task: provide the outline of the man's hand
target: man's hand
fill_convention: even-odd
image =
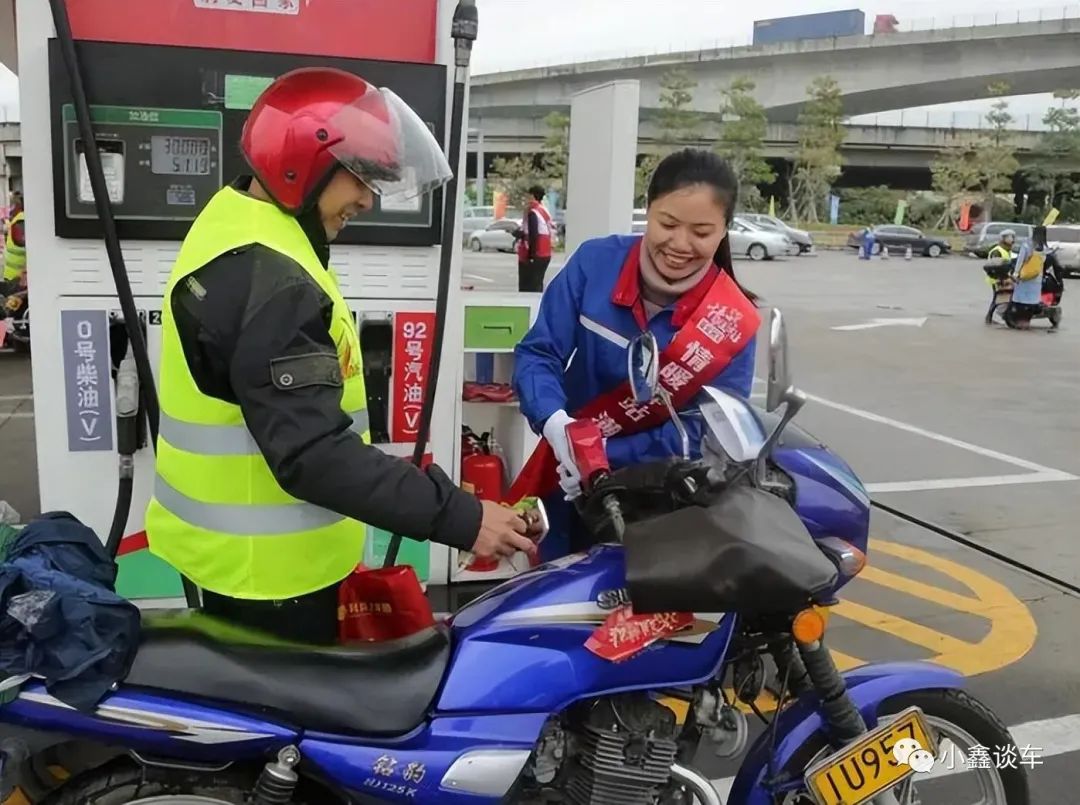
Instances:
[[[527,526],[524,520],[514,509],[486,500],[482,500],[482,521],[480,531],[471,552],[479,558],[488,559],[500,556],[511,556],[518,551],[534,553],[536,549],[535,543],[526,537]]]

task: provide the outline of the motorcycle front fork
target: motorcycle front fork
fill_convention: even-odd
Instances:
[[[781,679],[787,678],[789,691],[796,696],[813,691],[820,702],[822,714],[828,727],[830,741],[834,749],[839,750],[868,731],[865,721],[849,695],[845,682],[824,642],[819,640],[804,644],[790,639],[773,648],[772,654]],[[900,801],[891,790],[873,799],[873,805],[900,805]]]

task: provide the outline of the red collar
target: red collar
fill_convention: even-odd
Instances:
[[[633,241],[613,290],[611,300],[613,304],[631,309],[638,325],[643,329],[648,325],[640,290],[640,253],[642,237]],[[671,323],[675,327],[681,327],[696,309],[709,291],[719,272],[714,264],[711,264],[700,282],[676,301]]]

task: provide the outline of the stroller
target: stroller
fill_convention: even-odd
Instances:
[[[1012,301],[1014,284],[1013,273],[1016,267],[1016,259],[996,261],[983,265],[983,271],[992,282],[992,297],[985,319],[987,325],[992,324],[996,313],[1010,329],[1016,329],[1018,319],[1036,320],[1043,317],[1049,321],[1051,329],[1055,330],[1059,327],[1062,317],[1061,301],[1064,289],[1060,266],[1051,250],[1046,256],[1043,270],[1041,299],[1038,305],[1020,305]]]

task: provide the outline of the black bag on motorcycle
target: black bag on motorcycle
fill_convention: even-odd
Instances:
[[[736,612],[746,614],[795,613],[808,605],[816,596],[832,589],[838,577],[836,566],[822,552],[790,505],[779,497],[753,487],[743,486],[726,489],[710,506],[690,506],[627,525],[624,537],[628,593],[635,613],[680,612]]]

